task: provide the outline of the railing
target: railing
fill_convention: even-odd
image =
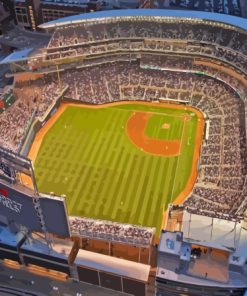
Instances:
[[[35,121],[36,109],[32,114],[30,120],[29,120],[26,128],[18,145],[17,152],[20,153],[21,149],[26,138],[34,121]]]

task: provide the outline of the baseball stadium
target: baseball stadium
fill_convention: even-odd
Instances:
[[[236,17],[200,12],[147,9],[100,12],[67,17],[40,25],[40,29],[51,38],[43,48],[29,48],[13,52],[0,63],[8,65],[15,82],[0,104],[0,172],[3,180],[0,185],[1,204],[10,191],[23,210],[27,201],[32,199],[34,206],[28,203],[29,212],[37,213],[39,223],[23,217],[16,218],[5,209],[0,214],[8,221],[14,219],[27,230],[28,238],[36,243],[38,233],[43,233],[48,248],[63,245],[64,255],[57,252],[54,258],[63,256],[63,264],[49,257],[50,266],[40,260],[37,250],[25,241],[17,247],[22,259],[7,258],[28,265],[37,265],[61,272],[71,278],[134,295],[182,295],[231,295],[245,295],[247,284],[246,252],[247,242],[247,114],[247,21]]]

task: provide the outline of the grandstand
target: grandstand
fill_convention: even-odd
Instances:
[[[225,296],[230,288],[235,287],[241,292],[246,282],[244,278],[247,274],[245,265],[234,270],[244,275],[238,284],[232,277],[235,253],[245,261],[246,257],[242,251],[245,232],[244,227],[246,216],[247,194],[247,140],[246,136],[247,124],[247,21],[234,17],[181,11],[180,16],[171,11],[148,10],[92,13],[88,15],[76,16],[54,21],[40,26],[51,34],[50,42],[41,55],[31,51],[24,57],[13,61],[9,58],[1,63],[9,63],[15,79],[14,95],[17,101],[0,115],[0,145],[27,156],[36,134],[58,110],[62,102],[70,103],[99,105],[123,101],[143,101],[162,105],[160,101],[179,106],[189,106],[203,113],[207,125],[196,171],[197,175],[193,188],[175,203],[182,207],[184,224],[179,229],[187,238],[180,237],[186,245],[191,241],[208,246],[196,228],[196,221],[202,217],[202,227],[209,227],[212,218],[214,241],[210,241],[210,248],[223,248],[219,241],[223,232],[217,231],[217,225],[223,229],[226,220],[230,228],[237,223],[237,234],[242,243],[241,248],[236,243],[228,245],[230,267],[224,280]],[[81,239],[117,242],[142,248],[152,248],[151,243],[159,243],[154,239],[154,232],[152,228],[95,219],[88,217],[70,217],[72,235]],[[169,215],[164,215],[165,226],[171,225],[172,210]],[[170,281],[181,280],[170,273],[168,277]],[[204,279],[200,286],[212,285]],[[179,271],[185,272],[187,266],[183,265]],[[228,236],[228,240],[235,239],[234,234]],[[157,277],[163,277],[160,269]],[[194,220],[187,223],[187,217]],[[209,238],[211,232],[205,232]],[[211,290],[206,295],[213,295]],[[193,278],[186,279],[191,283]]]
[[[202,110],[208,117],[210,121],[209,139],[202,147],[200,163],[200,171],[196,185],[190,199],[186,203],[188,207],[198,201],[198,207],[209,212],[217,207],[217,213],[229,214],[236,213],[241,205],[241,194],[244,186],[246,171],[246,152],[244,118],[242,113],[244,102],[232,88],[215,78],[191,73],[168,72],[164,76],[164,71],[140,69],[138,62],[126,63],[122,62],[113,64],[104,64],[97,66],[66,71],[60,74],[62,84],[68,83],[69,87],[67,97],[76,97],[80,101],[98,103],[102,104],[120,100],[136,100],[151,101],[163,97],[180,99],[181,101],[186,100],[190,97],[190,104]],[[20,92],[22,83],[16,83],[16,93]],[[41,79],[33,83],[34,88],[36,83],[41,84]],[[52,97],[50,92],[43,93]],[[243,129],[240,134],[236,131]],[[12,129],[7,129],[10,134]],[[3,132],[6,138],[7,133]],[[122,84],[118,85],[119,80]],[[22,91],[23,96],[26,93]]]

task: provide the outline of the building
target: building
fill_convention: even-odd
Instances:
[[[38,0],[24,0],[19,1],[15,1],[15,16],[17,24],[27,29],[32,30],[36,30],[37,27],[40,22],[39,13],[40,5],[40,1]]]
[[[12,17],[12,12],[10,7],[7,7],[3,4],[5,3],[0,2],[0,35],[2,35],[2,32],[4,27]]]
[[[244,221],[231,221],[194,214],[190,214],[185,209],[170,210],[168,221],[166,228],[169,229],[172,224],[170,220],[173,220],[173,226],[180,231],[163,230],[161,236],[158,251],[156,278],[156,295],[160,296],[167,295],[167,291],[179,292],[185,295],[201,295],[205,296],[218,295],[243,295],[246,287],[246,238],[247,234]],[[180,217],[174,224],[175,216]]]
[[[22,27],[29,30],[36,30],[38,25],[42,23],[54,20],[60,18],[73,15],[78,14],[100,10],[101,6],[101,1],[97,0],[78,0],[68,1],[56,0],[52,1],[46,0],[16,0],[15,5],[15,16],[17,24]]]

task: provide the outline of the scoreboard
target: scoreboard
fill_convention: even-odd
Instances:
[[[52,233],[65,237],[70,237],[70,229],[68,220],[67,208],[65,198],[42,194],[39,193],[37,187],[33,168],[31,160],[28,159],[10,151],[0,147],[0,222],[10,224],[14,222],[18,225],[24,226],[31,231],[36,231]],[[22,183],[22,180],[25,175],[31,183],[28,187]]]

